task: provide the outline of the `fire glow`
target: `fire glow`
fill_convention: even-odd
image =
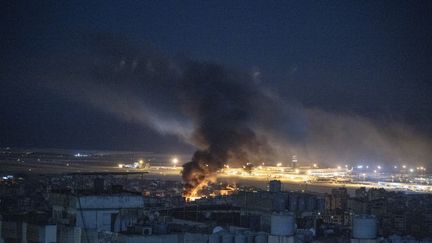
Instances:
[[[196,187],[189,191],[190,193],[186,195],[187,194],[184,194],[186,202],[190,202],[203,198],[215,197],[220,196],[228,196],[234,193],[237,189],[236,185],[235,184],[231,184],[217,183],[215,181],[205,180],[200,184]]]
[[[188,201],[194,201],[202,197],[201,190],[202,192],[202,189],[206,188],[211,181],[209,178],[206,178],[193,188],[191,190],[185,191],[184,192],[184,196],[187,202]]]

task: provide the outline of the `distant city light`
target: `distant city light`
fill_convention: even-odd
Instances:
[[[363,167],[363,165],[358,165],[357,167],[358,169],[362,169]]]
[[[380,171],[382,168],[382,167],[378,165],[377,167]]]
[[[409,169],[410,172],[414,172],[414,169],[412,168]]]
[[[282,166],[282,162],[281,164],[280,162],[276,164],[277,167],[281,167]]]
[[[337,170],[338,168],[340,171],[341,167],[342,166],[337,166]]]
[[[317,168],[317,164],[315,162],[313,165],[314,168]]]
[[[175,165],[177,165],[179,161],[177,157],[173,157],[175,158],[172,158],[171,162]]]
[[[85,154],[78,153],[73,156],[75,157],[89,157],[87,156],[89,155]]]
[[[405,169],[406,167],[406,165],[401,166]]]

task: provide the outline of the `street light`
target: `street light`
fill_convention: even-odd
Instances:
[[[179,158],[176,157],[172,158],[171,162],[173,163],[173,164],[175,168],[178,163],[178,159]]]

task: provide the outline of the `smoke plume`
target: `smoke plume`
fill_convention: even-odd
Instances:
[[[174,135],[197,148],[190,162],[184,164],[182,177],[185,183],[186,196],[194,188],[198,187],[211,178],[226,163],[262,162],[273,163],[277,161],[288,162],[291,155],[296,154],[301,162],[318,162],[322,164],[349,163],[360,161],[368,161],[380,163],[430,163],[432,158],[431,139],[396,121],[383,122],[354,115],[341,114],[308,107],[284,100],[262,80],[265,80],[255,68],[250,71],[233,70],[222,65],[183,58],[168,58],[151,47],[132,44],[125,39],[102,35],[88,38],[69,53],[51,57],[52,62],[46,63],[50,70],[47,75],[46,67],[39,67],[44,72],[39,75],[48,81],[45,85],[56,92],[93,106],[126,121],[142,124],[164,134]]]
[[[202,149],[195,152],[190,163],[185,163],[182,176],[185,183],[186,196],[192,190],[200,185],[210,176],[223,167],[225,163],[232,161],[242,163],[260,158],[266,154],[271,154],[264,136],[260,137],[256,134],[253,124],[259,113],[254,101],[264,98],[257,86],[250,83],[250,76],[229,71],[218,65],[194,62],[185,72],[182,79],[183,96],[187,99],[184,104],[186,113],[192,118],[195,125],[192,137],[193,141]]]

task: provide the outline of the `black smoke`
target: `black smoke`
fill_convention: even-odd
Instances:
[[[262,156],[271,154],[271,150],[263,137],[257,135],[253,126],[260,115],[259,109],[256,105],[256,101],[265,99],[261,91],[253,81],[252,76],[228,70],[220,65],[194,62],[189,65],[182,78],[182,90],[185,103],[183,104],[187,115],[193,119],[195,126],[192,135],[192,140],[202,148],[194,153],[191,162],[184,164],[183,175],[186,192],[196,186],[210,175],[222,168],[224,164],[231,162],[239,164],[264,158]]]
[[[197,149],[190,162],[185,164],[183,176],[187,187],[193,186],[222,167],[226,163],[239,165],[248,162],[287,163],[295,153],[301,163],[315,163],[331,165],[340,164],[352,164],[358,161],[393,165],[403,163],[410,164],[414,166],[430,164],[432,160],[431,138],[396,120],[389,119],[379,121],[349,113],[337,113],[317,107],[307,107],[295,101],[281,98],[265,77],[261,77],[255,67],[250,70],[236,70],[223,65],[181,57],[169,57],[161,53],[151,46],[108,35],[87,36],[81,41],[73,44],[68,52],[62,52],[40,60],[31,74],[37,73],[42,84],[54,93],[92,106],[113,115],[120,120],[148,127],[164,135],[171,135]]]

